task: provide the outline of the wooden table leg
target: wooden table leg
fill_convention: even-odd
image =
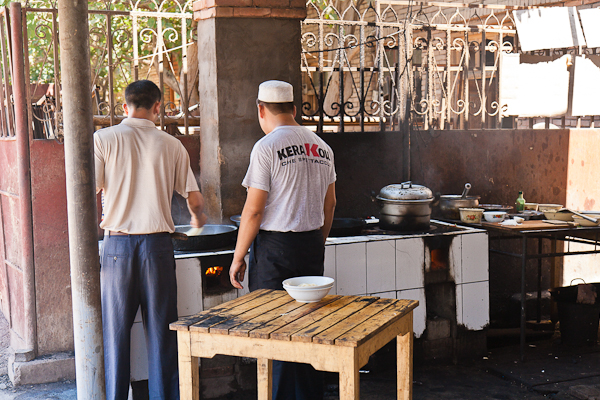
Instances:
[[[412,311],[403,318],[403,323],[402,334],[397,336],[397,400],[412,400],[413,363],[413,313]]]
[[[359,400],[360,396],[360,384],[358,360],[357,354],[354,348],[349,348],[349,353],[351,350],[351,355],[340,360],[339,381],[339,388],[340,400]]]
[[[257,378],[258,400],[272,400],[272,359],[257,359]]]
[[[200,400],[199,374],[199,367],[198,358],[191,356],[190,335],[188,331],[178,331],[178,358],[179,374],[180,400]]]

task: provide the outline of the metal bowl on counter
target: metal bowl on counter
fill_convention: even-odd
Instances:
[[[379,194],[376,198],[380,207],[380,215],[379,224],[382,229],[401,231],[410,231],[427,230],[429,229],[432,206],[434,199],[432,192],[429,188],[421,185],[416,185],[409,181],[399,184],[391,184],[381,189]]]
[[[189,236],[186,238],[173,237],[172,239],[174,250],[181,251],[192,251],[211,250],[218,249],[234,245],[236,240],[238,227],[231,225],[220,225],[206,224],[200,234],[195,236]],[[192,228],[190,225],[179,225],[174,228],[176,233],[184,234]]]
[[[479,206],[479,202],[480,196],[465,196],[464,198],[460,195],[441,195],[439,199],[439,206],[442,217],[447,219],[458,220],[460,219],[460,208],[476,208]]]
[[[438,200],[435,201],[434,205],[439,205],[441,216],[448,219],[457,220],[462,219],[460,211],[461,208],[478,208],[480,196],[466,196],[471,188],[471,184],[466,182],[462,195],[441,195]]]

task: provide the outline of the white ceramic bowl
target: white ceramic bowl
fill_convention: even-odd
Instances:
[[[506,217],[507,212],[499,211],[484,211],[483,214],[486,221],[491,222],[502,222]]]
[[[512,218],[519,224],[523,223],[525,219],[521,217],[516,216]]]
[[[305,276],[301,277],[297,277],[288,279],[283,282],[283,287],[291,297],[300,302],[318,302],[329,292],[334,282],[333,278],[317,276]],[[310,286],[300,286],[302,285],[312,285]]]
[[[585,219],[579,216],[575,215],[573,215],[573,220],[582,226],[589,227],[598,226],[600,223],[600,216],[598,215],[593,215],[583,214],[589,217],[594,218],[598,220],[599,221],[595,223],[591,221]]]
[[[563,206],[559,204],[538,204],[538,211],[544,212],[549,211],[555,211],[555,212],[561,209]]]
[[[524,206],[524,210],[527,210],[538,211],[538,208],[539,204],[537,203],[525,203]]]
[[[484,211],[483,209],[473,208],[459,208],[460,216],[461,221],[467,223],[481,223],[481,219]]]

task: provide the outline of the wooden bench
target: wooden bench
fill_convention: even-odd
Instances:
[[[418,306],[418,301],[389,299],[375,297],[331,295],[316,303],[300,303],[291,298],[285,291],[264,289],[253,292],[190,317],[180,319],[170,325],[171,330],[177,330],[181,400],[196,400],[200,398],[198,357],[212,358],[217,354],[256,358],[258,366],[258,400],[271,400],[272,383],[271,376],[272,360],[277,360],[312,364],[317,370],[339,372],[340,400],[359,400],[359,368],[367,363],[371,355],[393,339],[397,337],[397,399],[408,400],[412,398],[412,369],[413,329],[412,310]]]

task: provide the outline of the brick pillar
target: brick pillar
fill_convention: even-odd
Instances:
[[[194,16],[198,23],[200,116],[201,120],[201,189],[206,200],[206,212],[211,222],[229,222],[230,216],[241,212],[247,194],[241,183],[247,169],[252,145],[263,136],[257,117],[256,99],[259,84],[266,80],[275,79],[287,81],[294,86],[296,103],[299,115],[301,104],[301,20],[306,17],[305,0],[201,0],[194,3]]]

